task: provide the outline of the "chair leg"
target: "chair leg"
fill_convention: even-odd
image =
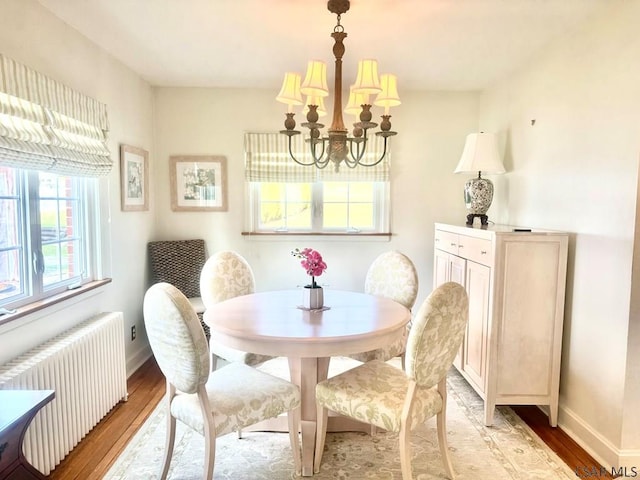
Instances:
[[[402,480],[412,480],[411,456],[410,429],[403,425],[399,433],[399,440],[400,460],[401,466]]]
[[[301,476],[301,452],[299,432],[301,417],[301,411],[299,407],[287,413],[290,442],[293,456],[296,475]]]
[[[205,457],[204,460],[204,474],[203,479],[208,480],[213,480],[215,461],[216,435],[216,431],[210,404],[209,403],[208,396],[204,385],[200,385],[197,392],[202,414],[204,418]]]
[[[446,376],[439,381],[437,387],[442,399],[442,407],[436,418],[438,442],[441,455],[447,476],[452,480],[456,479],[449,453],[446,431],[446,419],[447,397],[447,393]]]
[[[238,439],[242,439],[242,430],[239,428],[238,427],[237,434]]]
[[[437,414],[437,420],[436,418],[438,441],[440,451],[447,476],[452,480],[454,480],[455,476],[451,460],[449,455],[448,444],[446,434],[446,414],[445,405],[441,411],[441,412]]]
[[[317,403],[316,432],[316,447],[314,457],[314,473],[319,473],[326,437],[328,410]]]
[[[176,427],[176,419],[171,415],[170,408],[170,400],[167,400],[167,415],[166,436],[165,451],[160,478],[161,480],[165,480],[167,477],[173,453],[175,439]]]

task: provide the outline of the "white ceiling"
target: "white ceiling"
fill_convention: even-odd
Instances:
[[[37,0],[47,9],[109,52],[155,86],[195,86],[279,88],[285,70],[304,72],[308,59],[321,59],[329,62],[329,76],[333,71],[332,40],[330,35],[336,22],[335,16],[326,9],[326,0]],[[353,83],[355,67],[359,58],[378,58],[381,73],[390,72],[398,74],[399,89],[480,90],[525,63],[550,41],[559,40],[589,18],[624,0],[352,0],[350,10],[342,16],[342,23],[347,33],[344,67],[345,84]]]

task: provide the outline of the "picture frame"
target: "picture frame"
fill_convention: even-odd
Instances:
[[[149,209],[149,190],[148,155],[148,151],[137,147],[121,144],[120,149],[121,196],[121,211],[145,211]]]
[[[173,211],[227,211],[227,180],[226,157],[220,156],[205,155],[203,156],[170,156],[170,165],[171,207]]]

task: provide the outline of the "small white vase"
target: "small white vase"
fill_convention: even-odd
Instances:
[[[322,287],[313,288],[310,286],[305,286],[303,289],[303,307],[309,309],[319,309],[323,307],[323,291]]]

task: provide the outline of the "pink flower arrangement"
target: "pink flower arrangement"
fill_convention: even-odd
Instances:
[[[305,270],[307,274],[311,276],[311,288],[319,288],[314,278],[321,275],[327,269],[327,264],[324,262],[320,253],[310,248],[305,248],[301,250],[297,248],[290,253],[294,256],[302,259],[300,263]]]

